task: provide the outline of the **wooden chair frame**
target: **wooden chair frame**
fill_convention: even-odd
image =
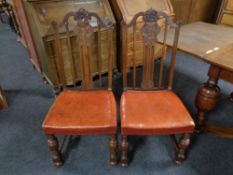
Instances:
[[[81,60],[82,72],[82,78],[81,87],[80,91],[86,91],[103,90],[103,84],[101,68],[102,61],[101,60],[101,49],[100,32],[101,28],[108,30],[108,49],[109,53],[108,66],[108,87],[106,90],[112,91],[113,61],[113,33],[114,27],[112,22],[107,20],[103,21],[96,13],[89,12],[82,8],[75,12],[71,12],[65,15],[64,19],[61,23],[53,22],[51,27],[54,31],[55,35],[55,44],[54,48],[55,52],[55,62],[58,69],[58,77],[61,82],[61,86],[64,91],[68,89],[65,77],[64,61],[63,58],[60,37],[60,33],[59,29],[65,28],[65,32],[68,49],[68,53],[72,69],[71,68],[74,87],[71,88],[77,87],[76,77],[77,71],[74,63],[76,58],[72,55],[71,38],[75,33],[79,39],[76,42],[79,52],[78,56]],[[91,70],[90,61],[90,51],[91,45],[90,38],[94,33],[96,29],[98,33],[98,44],[97,53],[99,85],[99,88],[94,88],[93,82],[93,78]],[[55,165],[59,166],[63,165],[63,161],[61,155],[61,151],[67,136],[64,137],[59,145],[58,140],[54,134],[46,134],[48,139],[48,146],[52,153],[52,158]],[[117,162],[116,152],[117,148],[117,143],[116,134],[112,134],[109,139],[110,161],[109,161],[111,165],[115,165]],[[76,22],[74,33],[69,29],[69,19],[73,17]],[[93,17],[97,20],[97,27],[91,26],[90,22]]]
[[[122,22],[122,32],[124,36],[121,38],[125,38],[125,42],[124,40],[123,43],[127,43],[127,38],[128,32],[126,31],[130,28],[133,28],[133,45],[132,49],[134,54],[133,57],[133,81],[132,83],[133,87],[128,87],[128,82],[127,75],[128,71],[127,54],[127,49],[122,57],[123,67],[122,65],[123,79],[123,85],[124,91],[131,90],[149,91],[154,90],[161,90],[165,89],[172,90],[175,66],[176,56],[178,41],[180,30],[180,22],[173,22],[172,18],[163,12],[159,12],[152,9],[150,9],[145,12],[140,12],[133,17],[132,21],[128,25]],[[135,60],[135,48],[137,25],[137,20],[143,21],[144,23],[141,29],[141,34],[143,39],[144,45],[144,55],[142,69],[142,81],[139,88],[136,84],[137,75],[136,71],[137,67]],[[168,87],[164,88],[162,83],[164,78],[163,72],[164,70],[164,62],[166,55],[168,47],[166,43],[167,39],[167,32],[170,27],[175,28],[175,34],[174,39],[173,46],[171,50],[171,60],[169,65],[168,82]],[[186,133],[180,139],[179,145],[177,142],[174,135],[170,135],[175,144],[177,151],[176,159],[176,163],[179,164],[186,158],[185,154],[190,142],[190,138],[191,134]],[[122,134],[121,149],[121,165],[124,167],[128,166],[128,146],[127,135]],[[160,61],[160,66],[158,82],[157,87],[155,87],[154,82],[154,65],[155,61]],[[155,60],[154,54],[156,43],[162,44],[162,58]],[[160,18],[164,18],[165,23],[164,30],[164,35],[160,34],[161,27],[160,27],[158,22]],[[124,44],[123,47],[127,47]]]

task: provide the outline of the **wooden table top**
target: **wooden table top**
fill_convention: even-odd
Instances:
[[[205,56],[204,59],[205,60],[210,63],[215,65],[220,66],[220,67],[233,72],[233,43],[231,44],[230,44],[216,51]]]
[[[218,25],[201,22],[196,22],[194,23],[188,24],[181,27],[178,48],[179,50],[195,56],[200,58],[208,63],[218,65],[223,67],[229,70],[233,71],[233,34],[233,27],[229,27]],[[173,32],[171,29],[169,33],[168,31],[168,36],[167,41],[168,45],[172,45],[173,37]]]

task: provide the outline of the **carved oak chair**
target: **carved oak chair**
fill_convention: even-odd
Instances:
[[[158,12],[152,9],[145,12],[141,12],[135,15],[130,24],[127,25],[122,22],[123,34],[127,36],[127,31],[133,28],[133,35],[127,38],[132,37],[133,42],[131,50],[133,50],[135,56],[136,52],[135,43],[139,41],[138,37],[142,37],[144,45],[144,54],[142,69],[142,75],[140,83],[137,81],[139,72],[137,70],[135,59],[132,60],[133,64],[127,62],[126,55],[123,56],[123,81],[124,91],[121,98],[120,110],[121,116],[121,131],[122,135],[121,146],[121,165],[125,167],[128,165],[128,136],[135,135],[171,135],[174,142],[175,140],[175,134],[182,134],[179,144],[175,142],[177,150],[176,159],[176,163],[179,164],[186,158],[185,153],[190,143],[190,137],[194,130],[194,123],[192,118],[180,99],[172,90],[174,71],[175,67],[176,53],[178,41],[180,25],[174,21],[163,12]],[[167,31],[169,27],[175,27],[174,43],[171,49],[171,58],[169,64],[168,76],[167,81],[164,73],[165,58],[167,51],[166,36],[167,38]],[[162,58],[154,62],[154,52],[158,44],[162,44]],[[133,77],[131,82],[128,76],[128,65],[131,66]],[[137,21],[144,23],[139,33],[138,30]],[[165,18],[165,25],[160,25],[161,17]],[[156,75],[155,66],[159,67],[157,70],[157,83],[155,83],[156,78],[155,73]],[[133,85],[129,88],[129,81]],[[158,62],[157,65],[153,63]],[[165,79],[167,84],[164,83]],[[128,43],[125,40],[124,43]]]
[[[89,12],[84,9],[80,9],[79,11],[66,14],[63,21],[59,24],[55,22],[52,23],[52,28],[55,33],[55,44],[54,48],[56,55],[55,61],[56,61],[59,72],[59,76],[63,87],[63,91],[56,99],[49,111],[42,125],[43,130],[48,138],[48,146],[52,153],[52,158],[55,165],[60,166],[64,164],[61,156],[61,150],[65,139],[61,140],[60,147],[56,135],[62,135],[66,136],[75,135],[106,134],[110,136],[109,142],[110,154],[110,164],[115,165],[117,162],[116,157],[117,141],[116,137],[117,125],[116,102],[112,90],[112,86],[113,42],[113,24],[109,21],[102,21],[96,13]],[[97,61],[101,63],[101,44],[99,34],[100,30],[106,30],[108,39],[108,84],[108,88],[104,89],[102,84],[104,83],[101,74],[101,64],[98,67],[98,72],[95,72],[99,77],[98,87],[94,86],[93,81],[93,71],[92,71],[90,51],[92,46],[90,40],[93,35],[97,35],[98,47],[96,47]],[[74,66],[75,58],[80,58],[80,61],[82,76],[81,88],[69,90],[66,84],[62,49],[60,40],[62,37],[60,35],[62,29],[66,31],[64,33],[69,52],[67,53],[72,65],[73,81],[76,82],[75,76],[77,73],[76,67]],[[71,48],[75,47],[70,37],[77,37],[75,44],[78,49],[77,55],[75,56]],[[75,22],[75,27],[71,33],[69,23],[72,18]],[[93,19],[97,22],[96,26],[93,26]]]

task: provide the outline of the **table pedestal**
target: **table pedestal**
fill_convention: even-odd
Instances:
[[[206,113],[207,113],[211,111],[216,107],[218,100],[220,96],[220,89],[217,84],[220,77],[221,77],[221,73],[222,69],[216,66],[211,65],[208,74],[209,78],[207,82],[199,87],[195,103],[198,110],[196,124],[196,131],[198,132],[207,131],[215,134],[221,137],[228,138],[233,138],[233,128],[225,128],[210,124],[206,123],[206,118],[207,120]],[[232,92],[231,97],[233,97],[233,93]]]
[[[220,94],[220,89],[217,85],[220,73],[221,70],[217,67],[213,66],[211,66],[208,73],[209,77],[208,81],[204,84],[199,87],[195,102],[196,106],[198,110],[197,116],[196,127],[196,131],[199,132],[203,131],[204,129],[206,118],[206,113],[212,111],[215,107],[219,98]]]

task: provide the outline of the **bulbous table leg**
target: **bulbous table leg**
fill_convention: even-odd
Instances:
[[[197,94],[195,103],[198,110],[197,116],[196,127],[196,131],[199,132],[203,131],[205,125],[206,117],[206,113],[212,111],[215,107],[219,98],[220,94],[220,88],[216,85],[206,83],[200,86]]]
[[[198,110],[196,124],[196,131],[198,132],[203,131],[206,119],[206,113],[212,111],[215,107],[219,98],[220,94],[220,89],[217,85],[221,70],[219,67],[212,65],[211,64],[208,74],[209,78],[207,82],[199,87],[195,102],[196,106]]]

